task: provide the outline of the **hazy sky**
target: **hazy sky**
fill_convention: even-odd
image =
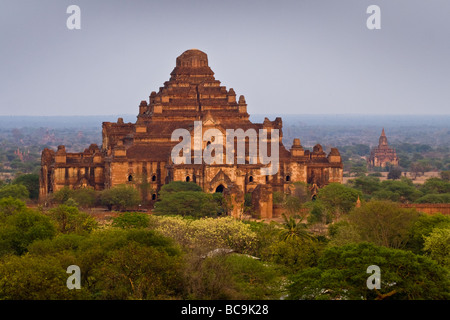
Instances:
[[[0,0],[0,115],[77,115],[138,114],[138,104],[168,80],[177,56],[188,49],[197,48],[208,54],[210,66],[223,85],[245,96],[250,114],[324,113],[429,114],[450,114],[450,0],[366,0],[228,1],[203,0],[148,1],[16,0]],[[66,25],[68,5],[77,4],[81,10],[81,30],[69,30]],[[369,30],[366,25],[368,6],[373,4],[381,7],[381,30]]]

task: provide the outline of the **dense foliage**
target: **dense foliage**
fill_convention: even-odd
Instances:
[[[239,220],[226,215],[228,203],[222,194],[206,194],[195,183],[181,182],[166,184],[159,194],[155,214],[133,211],[140,202],[138,189],[131,185],[119,186],[100,192],[88,188],[75,190],[64,188],[54,194],[49,208],[30,209],[25,203],[31,196],[33,183],[27,186],[19,181],[36,181],[33,177],[0,186],[0,299],[281,299],[449,299],[450,217],[441,214],[427,215],[400,207],[400,203],[421,203],[425,197],[446,197],[449,193],[449,181],[444,176],[430,179],[420,186],[405,178],[381,181],[378,176],[362,176],[354,178],[347,184],[331,184],[321,189],[313,199],[308,185],[293,183],[289,193],[274,194],[277,204],[283,208],[283,219],[271,222]],[[100,223],[83,209],[101,205],[115,211],[111,223]],[[81,289],[69,290],[66,285],[69,265],[78,265],[81,271]],[[367,287],[367,267],[377,265],[381,271],[381,288],[372,290]]]

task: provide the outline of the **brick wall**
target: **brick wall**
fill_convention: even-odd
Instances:
[[[401,207],[406,208],[415,208],[417,211],[422,212],[429,214],[432,214],[441,213],[445,215],[450,215],[450,203],[446,203],[444,204],[402,204]]]

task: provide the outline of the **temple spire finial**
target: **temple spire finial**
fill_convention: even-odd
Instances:
[[[356,202],[356,206],[355,204],[356,208],[362,207],[361,206],[361,201],[359,196],[359,194]]]

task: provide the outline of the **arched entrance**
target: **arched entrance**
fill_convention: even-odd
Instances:
[[[217,193],[223,193],[224,189],[224,187],[221,183],[219,186],[218,185],[215,191]]]

